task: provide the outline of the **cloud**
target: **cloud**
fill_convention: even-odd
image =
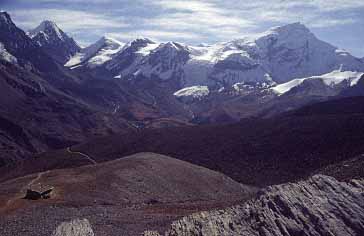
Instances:
[[[25,10],[15,10],[10,12],[13,18],[17,25],[25,29],[30,29],[35,27],[42,21],[46,19],[54,21],[63,29],[70,32],[74,32],[93,29],[92,30],[104,29],[119,28],[124,28],[129,26],[122,17],[114,17],[88,12],[75,10],[59,9],[31,9]]]
[[[210,43],[255,35],[271,27],[296,22],[302,22],[316,33],[325,32],[321,36],[333,42],[342,42],[337,38],[347,38],[346,42],[350,43],[348,33],[345,28],[354,28],[352,35],[364,37],[363,25],[364,21],[364,0],[257,0],[251,1],[233,0],[117,0],[0,0],[3,8],[9,11],[18,25],[25,29],[33,28],[46,18],[55,21],[61,28],[70,33],[78,40],[88,43],[95,41],[103,35],[108,34],[127,41],[139,36],[149,37],[161,41],[181,41],[187,43],[198,43],[202,41]],[[336,32],[346,31],[341,35]],[[333,34],[327,35],[330,30]]]
[[[199,35],[201,39],[209,37],[218,39],[222,38],[235,37],[256,26],[254,22],[225,9],[212,2],[191,0],[186,1],[166,0],[159,0],[152,3],[162,9],[160,15],[153,19],[144,22],[151,27],[166,30],[189,32],[193,32]]]
[[[132,40],[136,38],[144,37],[149,38],[155,41],[165,41],[178,39],[183,40],[196,40],[202,39],[200,35],[194,33],[182,32],[165,31],[159,30],[138,30],[140,31],[135,31],[124,33],[108,33],[105,35],[123,41],[128,41]]]
[[[314,22],[313,22],[309,25],[313,28],[324,28],[337,26],[342,25],[352,24],[356,22],[356,20],[351,18],[346,18],[348,19],[322,19],[318,21]]]

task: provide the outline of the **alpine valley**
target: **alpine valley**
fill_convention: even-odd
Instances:
[[[54,22],[46,20],[27,32],[18,27],[7,12],[0,13],[0,236],[25,235],[84,236],[103,235],[184,235],[260,235],[364,235],[364,131],[364,60],[319,39],[302,23],[294,23],[272,28],[254,37],[242,37],[221,43],[192,45],[176,42],[157,42],[147,38],[137,38],[129,42],[124,42],[105,36],[83,48]],[[43,191],[45,187],[52,190],[51,196],[38,201],[29,201],[21,198],[27,189]]]

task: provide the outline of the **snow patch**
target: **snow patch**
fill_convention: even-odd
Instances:
[[[307,80],[320,80],[326,85],[332,87],[333,87],[345,81],[347,81],[351,87],[357,84],[360,79],[364,74],[364,73],[360,72],[359,72],[335,70],[331,72],[320,76],[314,76],[306,78],[296,79],[290,81],[286,83],[280,84],[272,88],[273,91],[281,95],[289,91],[293,88],[298,86]]]
[[[208,87],[206,86],[190,86],[192,87],[187,87],[180,90],[174,93],[174,96],[179,97],[191,97],[196,99],[200,99],[204,97],[209,95],[210,92]]]
[[[156,43],[151,43],[147,44],[147,46],[142,48],[138,51],[136,52],[143,55],[144,56],[146,56],[150,54],[151,52],[152,51],[159,47],[160,44]]]

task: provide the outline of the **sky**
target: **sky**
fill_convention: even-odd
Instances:
[[[147,37],[159,42],[174,41],[195,45],[202,43],[214,43],[256,35],[267,30],[271,27],[297,22],[305,24],[317,37],[351,53],[358,57],[364,57],[364,0],[227,0],[0,0],[0,9],[9,12],[15,23],[24,30],[35,28],[42,20],[53,20],[64,31],[74,38],[80,45],[86,46],[96,41],[104,35],[126,42],[139,37]]]

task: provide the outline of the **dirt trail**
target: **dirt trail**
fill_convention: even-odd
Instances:
[[[85,158],[89,161],[94,164],[97,164],[97,162],[92,158],[86,154],[79,152],[75,152],[70,149],[70,147],[68,147],[67,150],[68,153],[72,154],[76,154],[80,155]]]
[[[27,189],[32,188],[33,185],[42,178],[43,175],[48,173],[50,171],[44,171],[46,172],[41,172],[37,174],[38,175],[27,184],[22,187],[17,193],[17,194],[8,200],[3,207],[0,208],[0,212],[7,212],[17,208],[20,204],[18,201],[22,199],[25,195]]]

